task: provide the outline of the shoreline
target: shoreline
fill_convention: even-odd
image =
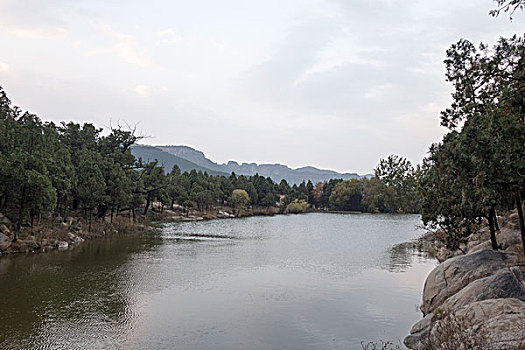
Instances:
[[[255,207],[244,211],[239,215],[234,215],[232,208],[223,208],[206,211],[198,211],[194,210],[186,213],[180,210],[165,209],[161,211],[152,210],[146,215],[140,215],[138,222],[132,222],[131,215],[122,215],[114,218],[113,222],[109,222],[107,217],[100,221],[93,221],[91,231],[88,230],[89,223],[82,217],[70,217],[66,219],[60,218],[42,223],[32,228],[24,227],[17,241],[13,242],[12,223],[0,212],[0,258],[5,255],[37,253],[42,253],[54,250],[65,250],[89,240],[105,237],[109,235],[124,234],[131,234],[141,231],[155,228],[156,223],[207,221],[211,220],[228,219],[257,216],[273,216],[283,214],[276,207],[262,208]]]
[[[427,277],[424,285],[421,309],[423,318],[412,327],[409,335],[405,337],[404,344],[410,349],[424,350],[431,349],[448,349],[461,347],[491,349],[525,349],[525,260],[516,213],[504,218],[501,222],[501,228],[496,235],[500,248],[496,251],[491,248],[490,235],[487,229],[483,228],[472,234],[454,251],[450,250],[433,234],[428,234],[422,237],[423,244],[434,245],[434,255],[440,263]]]

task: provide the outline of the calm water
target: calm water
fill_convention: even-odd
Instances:
[[[86,243],[68,251],[0,258],[0,349],[361,349],[360,341],[402,339],[420,315],[417,310],[425,277],[437,263],[405,243],[423,234],[415,227],[420,222],[417,216],[308,214],[291,216],[263,217],[165,225],[160,232],[117,237]]]

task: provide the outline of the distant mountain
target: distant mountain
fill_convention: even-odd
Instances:
[[[212,175],[223,175],[227,176],[231,173],[226,173],[218,171],[201,166],[181,157],[164,151],[160,148],[152,146],[142,145],[134,145],[131,150],[132,154],[137,158],[142,158],[142,160],[146,162],[158,160],[160,165],[164,166],[166,172],[171,171],[174,165],[178,165],[182,172],[188,172],[194,169],[198,171],[206,172]]]
[[[294,169],[282,164],[267,164],[245,163],[239,164],[233,160],[225,164],[219,164],[212,161],[205,156],[203,152],[199,151],[187,146],[175,146],[155,146],[155,148],[193,163],[202,168],[209,169],[208,172],[212,171],[225,173],[229,174],[234,171],[237,175],[246,175],[251,176],[257,173],[262,176],[272,178],[273,181],[279,182],[284,179],[291,184],[298,184],[304,181],[310,180],[314,183],[325,181],[336,178],[341,178],[346,180],[354,178],[358,179],[362,177],[356,173],[339,173],[334,171],[315,168],[310,166]]]

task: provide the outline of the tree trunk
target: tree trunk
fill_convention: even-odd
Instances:
[[[110,215],[110,221],[111,225],[113,223],[114,209],[114,205],[112,205]]]
[[[495,234],[495,230],[493,217],[489,211],[489,215],[487,215],[488,222],[489,224],[490,236],[492,247],[494,250],[498,250],[498,247]]]
[[[15,228],[13,242],[16,242],[21,229],[23,213],[24,209],[25,194],[26,190],[25,185],[22,189],[22,191],[20,199],[20,204],[18,218]]]
[[[147,198],[145,207],[143,213],[145,215],[146,215],[149,208],[150,203],[151,199],[151,192],[148,192],[147,194]]]
[[[524,251],[525,254],[525,230],[524,217],[522,203],[520,192],[518,189],[515,194],[515,197],[518,215],[518,219],[521,233],[521,237]]]
[[[133,223],[137,222],[136,221],[136,217],[135,208],[132,208],[131,211],[132,211],[132,215]]]
[[[91,232],[92,224],[92,208],[89,212],[89,223],[88,232]]]
[[[497,218],[496,212],[494,208],[491,208],[489,212],[489,215],[491,215],[493,219],[494,225],[496,231],[500,231],[500,230]]]

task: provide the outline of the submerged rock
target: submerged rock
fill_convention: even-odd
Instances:
[[[425,283],[423,295],[423,302],[421,309],[425,315],[433,311],[437,308],[448,298],[458,292],[470,283],[478,279],[486,277],[506,267],[504,262],[502,253],[489,249],[485,249],[477,252],[452,258],[442,263],[433,270],[429,275]]]

